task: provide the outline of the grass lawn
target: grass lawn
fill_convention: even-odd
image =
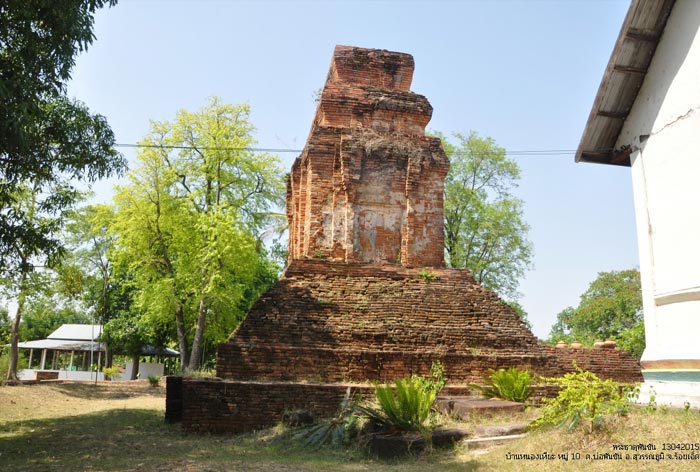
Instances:
[[[525,438],[486,450],[468,450],[462,447],[389,463],[368,458],[359,450],[324,449],[316,451],[301,447],[280,428],[239,436],[183,436],[179,426],[164,423],[164,388],[150,388],[147,382],[106,384],[50,383],[36,385],[0,387],[0,470],[13,471],[262,471],[487,471],[556,471],[560,470],[621,471],[663,470],[686,471],[700,470],[700,460],[674,458],[674,453],[688,454],[694,451],[663,450],[664,443],[700,443],[700,412],[658,409],[654,414],[637,407],[627,418],[616,419],[595,435],[557,430],[530,434]],[[633,458],[634,451],[613,451],[613,444],[640,444],[654,444],[656,451],[637,451],[646,454],[664,454],[663,460]],[[523,459],[515,454],[554,454],[556,459]],[[604,458],[603,454],[621,452],[622,460]],[[497,418],[494,422],[508,422],[523,418]],[[568,461],[555,456],[568,453]],[[573,454],[580,454],[581,459],[575,460]]]

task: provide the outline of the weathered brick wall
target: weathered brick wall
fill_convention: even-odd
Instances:
[[[182,426],[184,431],[200,433],[240,433],[252,431],[275,425],[280,422],[284,413],[297,409],[304,409],[319,417],[330,417],[337,411],[340,403],[345,395],[349,385],[353,395],[359,395],[363,398],[373,396],[373,388],[367,384],[363,386],[338,384],[309,384],[274,382],[261,382],[227,381],[216,379],[187,379],[182,383],[183,399]]]
[[[491,368],[518,366],[546,374],[554,371],[558,365],[556,360],[523,324],[516,313],[493,293],[477,284],[467,270],[434,269],[427,276],[418,269],[316,260],[297,260],[292,262],[279,282],[258,300],[245,320],[229,340],[218,349],[217,376],[224,378],[246,380],[352,381],[389,380],[414,373],[427,374],[433,361],[441,360],[445,365],[451,380],[458,383],[479,381]]]
[[[400,263],[406,266],[443,266],[443,187],[449,164],[439,139],[425,136],[425,127],[432,116],[432,108],[425,97],[409,91],[413,70],[413,60],[410,55],[386,51],[339,46],[335,50],[328,76],[305,149],[292,166],[287,188],[287,214],[289,222],[289,259],[320,256],[345,261],[384,263]]]
[[[177,376],[166,376],[166,399],[165,422],[176,423],[182,421],[183,397],[183,377]]]
[[[407,54],[338,46],[335,52],[305,150],[293,164],[287,187],[287,214],[289,221],[289,265],[280,281],[258,300],[236,332],[218,350],[217,375],[225,380],[187,380],[181,385],[183,429],[200,432],[244,432],[275,424],[286,410],[302,407],[322,416],[333,414],[344,394],[346,381],[387,381],[413,374],[428,375],[432,362],[440,359],[452,384],[481,383],[488,370],[518,366],[544,376],[558,376],[573,370],[572,361],[604,377],[626,382],[641,381],[640,364],[621,351],[555,349],[542,345],[521,321],[517,313],[490,291],[478,285],[468,271],[443,269],[443,188],[449,164],[439,140],[423,135],[433,110],[425,97],[409,92],[414,60]],[[434,267],[429,272],[409,267]],[[551,393],[544,387],[539,395]]]
[[[619,349],[597,348],[566,348],[560,349],[548,347],[548,352],[556,356],[561,366],[563,372],[558,375],[574,371],[573,363],[585,371],[593,372],[602,379],[610,379],[625,383],[634,383],[643,382],[640,363],[625,351]]]
[[[621,350],[556,349],[542,345],[520,320],[518,315],[492,292],[477,284],[467,270],[435,269],[430,272],[432,280],[418,269],[318,260],[297,260],[292,262],[279,282],[258,300],[243,323],[227,342],[218,348],[217,375],[223,378],[243,380],[284,380],[337,382],[348,381],[389,380],[412,374],[427,374],[433,361],[441,360],[452,383],[480,382],[490,369],[515,366],[530,369],[543,376],[556,376],[573,370],[572,362],[603,377],[625,382],[641,381],[640,365]]]
[[[36,371],[35,375],[35,379],[38,381],[51,380],[57,380],[59,376],[59,372],[55,371]]]

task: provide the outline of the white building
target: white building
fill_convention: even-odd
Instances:
[[[20,380],[33,380],[37,378],[52,379],[87,380],[105,380],[102,372],[93,370],[92,366],[101,365],[104,345],[97,340],[102,332],[102,325],[70,324],[63,324],[45,339],[18,343],[18,348],[29,351],[28,368],[17,373]]]
[[[700,0],[633,0],[605,72],[576,155],[576,161],[630,166],[633,182],[646,336],[646,349],[641,359],[645,381],[640,402],[647,402],[653,393],[658,403],[682,406],[686,401],[695,407],[700,406],[700,43]]]
[[[102,333],[102,325],[74,324],[63,324],[45,339],[18,343],[18,348],[28,350],[28,367],[17,373],[20,380],[104,380],[104,375],[101,371],[105,349],[104,343],[98,341]],[[157,362],[139,362],[138,371],[140,378],[144,379],[151,375],[162,376],[164,372],[163,358],[172,358],[180,355],[177,351],[167,348],[156,348],[150,345],[146,345],[141,347],[141,355],[151,359],[155,358]],[[127,362],[124,372],[116,380],[130,380],[133,369],[133,362]]]

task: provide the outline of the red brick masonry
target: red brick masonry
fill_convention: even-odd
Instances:
[[[642,382],[640,364],[623,351],[607,349],[553,349],[540,343],[511,308],[494,293],[478,285],[467,270],[443,269],[443,184],[449,165],[439,140],[423,135],[433,109],[425,98],[409,91],[414,59],[406,54],[337,46],[306,147],[293,166],[287,189],[287,211],[290,227],[289,265],[280,280],[257,301],[238,329],[218,350],[217,380],[188,379],[168,382],[167,420],[176,422],[181,415],[184,430],[195,432],[244,432],[275,424],[287,409],[304,408],[323,416],[334,413],[345,392],[345,382],[388,381],[413,374],[427,375],[434,360],[442,361],[450,384],[481,383],[488,370],[517,366],[545,376],[558,376],[573,370],[572,362],[603,377],[625,382]],[[354,387],[368,395],[370,387]]]
[[[433,361],[441,360],[452,383],[479,383],[490,369],[515,366],[529,369],[542,375],[551,376],[572,370],[571,363],[575,359],[579,366],[603,377],[626,382],[641,381],[639,364],[622,350],[556,349],[542,345],[520,320],[518,315],[495,294],[476,283],[468,271],[451,269],[409,269],[391,265],[384,266],[316,260],[294,260],[276,286],[263,295],[228,342],[220,346],[217,361],[217,376],[228,379],[327,382],[389,380],[412,374],[427,374]]]
[[[443,187],[449,164],[439,139],[425,136],[425,127],[432,116],[432,108],[425,97],[409,91],[414,65],[411,55],[386,51],[337,46],[304,152],[294,162],[287,186],[287,214],[289,222],[289,259],[323,256],[337,260],[382,263],[399,263],[406,266],[444,266]]]

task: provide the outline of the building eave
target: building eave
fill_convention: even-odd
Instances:
[[[630,166],[630,150],[614,148],[620,133],[637,97],[663,32],[675,0],[632,0],[604,74],[575,156],[576,162],[588,162],[624,166]]]

